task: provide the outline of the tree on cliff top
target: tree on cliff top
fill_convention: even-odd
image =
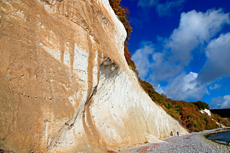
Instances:
[[[199,110],[209,109],[210,111],[210,108],[208,104],[204,102],[198,101],[193,103],[199,108]]]

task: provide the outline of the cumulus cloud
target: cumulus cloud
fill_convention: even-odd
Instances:
[[[143,41],[142,43],[142,47],[136,51],[132,57],[132,59],[136,64],[138,72],[139,70],[139,75],[141,79],[145,79],[148,76],[155,87],[158,87],[158,85],[157,81],[164,81],[169,79],[175,76],[182,68],[174,63],[167,60],[167,56],[162,52],[156,52],[155,46],[152,42],[147,42]],[[154,84],[157,83],[156,85]]]
[[[192,59],[192,56],[191,51],[193,50],[199,45],[209,41],[209,40],[219,32],[225,23],[229,23],[229,14],[227,14],[223,13],[221,9],[217,10],[209,10],[205,13],[202,12],[198,12],[194,10],[187,13],[182,13],[181,16],[180,23],[178,28],[174,30],[168,41],[165,47],[171,50],[171,60],[175,61],[180,62],[181,65],[185,66],[189,64]]]
[[[150,66],[151,66],[151,70],[152,74],[150,74],[150,77],[153,83],[154,80],[163,81],[169,80],[178,74],[182,69],[180,66],[175,63],[168,60],[167,53],[165,52],[153,52],[152,57],[151,55],[152,62]]]
[[[154,51],[153,45],[145,46],[141,49],[137,50],[132,59],[133,59],[136,64],[138,70],[140,74],[140,78],[143,79],[150,81],[153,86],[158,93],[162,93],[166,94],[169,98],[180,100],[184,100],[188,98],[201,99],[204,94],[208,94],[208,90],[207,90],[205,85],[201,85],[197,82],[196,81],[198,74],[193,72],[191,72],[188,74],[183,73],[175,78],[174,77],[172,81],[168,81],[169,83],[166,87],[162,87],[159,83],[159,81],[164,81],[168,79],[168,78],[176,75],[181,69],[180,67],[174,64],[175,65],[170,65],[164,58],[164,57],[163,53],[155,52]]]
[[[224,97],[220,97],[214,98],[211,100],[210,107],[213,109],[219,109],[226,108],[230,108],[230,95],[225,95]]]
[[[175,1],[168,1],[165,3],[161,4],[157,4],[156,9],[157,14],[161,17],[164,16],[170,16],[171,14],[172,9],[175,9],[175,7],[178,11],[178,9],[181,5],[187,1],[188,0],[177,0]]]
[[[222,35],[218,38],[211,41],[208,45],[206,51],[207,60],[204,67],[203,68],[199,74],[198,80],[202,82],[212,82],[222,77],[230,77],[230,68],[229,70],[230,62],[230,33],[226,33],[228,34]]]
[[[209,88],[210,90],[214,90],[221,87],[221,85],[217,84],[213,85],[215,86],[210,86]]]
[[[182,73],[182,74],[176,77],[170,85],[165,88],[165,90],[164,90],[167,96],[173,99],[182,100],[184,100],[188,98],[200,99],[202,98],[204,94],[208,94],[208,90],[207,90],[205,85],[199,85],[196,81],[196,77],[197,79],[198,74],[193,72],[191,72],[188,74]]]
[[[139,0],[137,4],[137,6],[139,6],[143,8],[155,6],[157,4],[158,0]]]
[[[154,50],[154,49],[151,43],[146,42],[142,42],[143,46],[142,48],[138,49],[132,57],[132,59],[135,63],[137,67],[138,73],[139,71],[139,76],[141,79],[145,79],[145,78],[148,74],[151,67],[150,63],[152,62],[149,60],[149,56],[153,54]]]

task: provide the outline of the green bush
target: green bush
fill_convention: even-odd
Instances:
[[[199,110],[210,109],[209,105],[207,103],[199,101],[193,103],[198,107]]]
[[[172,104],[167,102],[166,104],[165,102],[165,107],[168,109],[172,108]]]

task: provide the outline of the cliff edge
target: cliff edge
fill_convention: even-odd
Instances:
[[[124,57],[124,42],[126,38],[126,32],[122,24],[117,18],[110,6],[108,0],[12,0],[0,0],[0,7],[0,107],[0,138],[4,139],[6,147],[16,152],[104,152],[147,142],[157,142],[162,138],[168,137],[172,130],[175,134],[178,130],[182,134],[187,134],[186,130],[182,127],[159,106],[155,104],[141,88],[135,75],[129,68]]]

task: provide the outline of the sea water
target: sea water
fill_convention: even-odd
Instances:
[[[230,131],[224,131],[226,132],[222,132],[214,134],[213,134],[207,137],[207,138],[216,142],[228,145],[230,145]]]

